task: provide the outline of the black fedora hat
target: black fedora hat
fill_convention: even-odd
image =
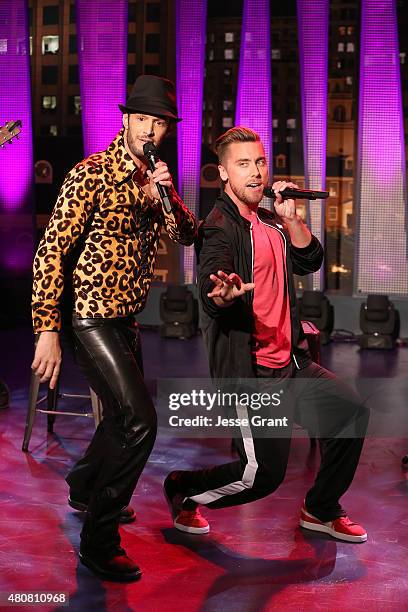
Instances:
[[[141,75],[136,80],[129,97],[125,105],[119,104],[119,107],[122,113],[139,113],[153,116],[169,118],[177,122],[182,121],[177,115],[176,95],[174,83],[167,79],[151,75]]]

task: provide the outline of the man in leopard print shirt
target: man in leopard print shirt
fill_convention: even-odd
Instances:
[[[90,385],[101,399],[104,416],[85,454],[66,476],[70,489],[69,503],[74,508],[87,511],[81,535],[80,560],[97,574],[111,580],[132,580],[140,577],[140,570],[120,546],[119,523],[134,520],[134,512],[128,505],[139,477],[153,447],[157,426],[154,406],[144,383],[138,331],[133,315],[143,309],[151,282],[161,230],[165,228],[172,239],[184,245],[192,245],[198,229],[194,215],[186,208],[175,190],[166,164],[160,160],[152,174],[143,153],[143,144],[150,141],[159,146],[173,122],[178,121],[173,82],[146,74],[138,78],[125,106],[119,105],[123,115],[123,127],[106,150],[90,156],[75,166],[66,177],[46,230],[35,255],[32,308],[34,330],[38,339],[32,368],[43,382],[50,379],[50,389],[55,387],[60,369],[61,353],[59,338],[61,319],[59,304],[64,285],[64,258],[80,236],[84,243],[73,274],[74,301],[73,328],[79,361]],[[166,212],[160,203],[157,182],[168,188],[172,203],[172,212]]]

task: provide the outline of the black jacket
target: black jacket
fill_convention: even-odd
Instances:
[[[222,193],[217,199],[213,208],[200,228],[200,242],[198,250],[198,260],[199,264],[198,283],[201,312],[201,326],[207,349],[211,376],[215,378],[249,378],[254,376],[254,362],[251,349],[254,322],[253,309],[253,291],[247,292],[241,297],[237,298],[231,306],[224,308],[217,307],[208,295],[214,285],[209,276],[221,269],[228,274],[235,271],[244,282],[252,282],[253,275],[251,223],[241,215],[238,208],[226,194]],[[286,277],[289,296],[291,323],[292,357],[297,367],[302,368],[309,364],[311,359],[307,346],[307,342],[300,323],[293,274],[304,275],[317,271],[321,266],[323,259],[323,247],[314,235],[310,244],[304,248],[297,248],[292,245],[287,231],[279,223],[279,217],[273,212],[259,207],[258,216],[260,220],[274,228],[282,234],[286,243]]]

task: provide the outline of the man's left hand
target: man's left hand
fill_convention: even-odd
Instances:
[[[298,185],[297,185],[292,182],[281,181],[277,181],[272,185],[276,198],[274,202],[275,212],[281,217],[282,221],[287,224],[297,220],[295,200],[291,199],[283,200],[282,195],[279,193],[287,187],[299,189]]]
[[[153,197],[157,199],[161,199],[157,187],[157,183],[161,182],[160,183],[164,186],[168,188],[170,193],[173,189],[172,178],[166,163],[160,160],[156,163],[156,168],[153,173],[149,170],[147,170],[147,175],[149,179],[150,183],[150,190]]]

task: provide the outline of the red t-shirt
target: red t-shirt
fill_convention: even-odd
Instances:
[[[254,281],[255,285],[253,302],[254,320],[253,343],[253,353],[257,364],[271,368],[282,368],[290,362],[291,356],[291,328],[289,298],[286,280],[286,269],[284,240],[280,232],[261,222],[255,213],[244,215],[252,224],[252,237],[254,252]]]

